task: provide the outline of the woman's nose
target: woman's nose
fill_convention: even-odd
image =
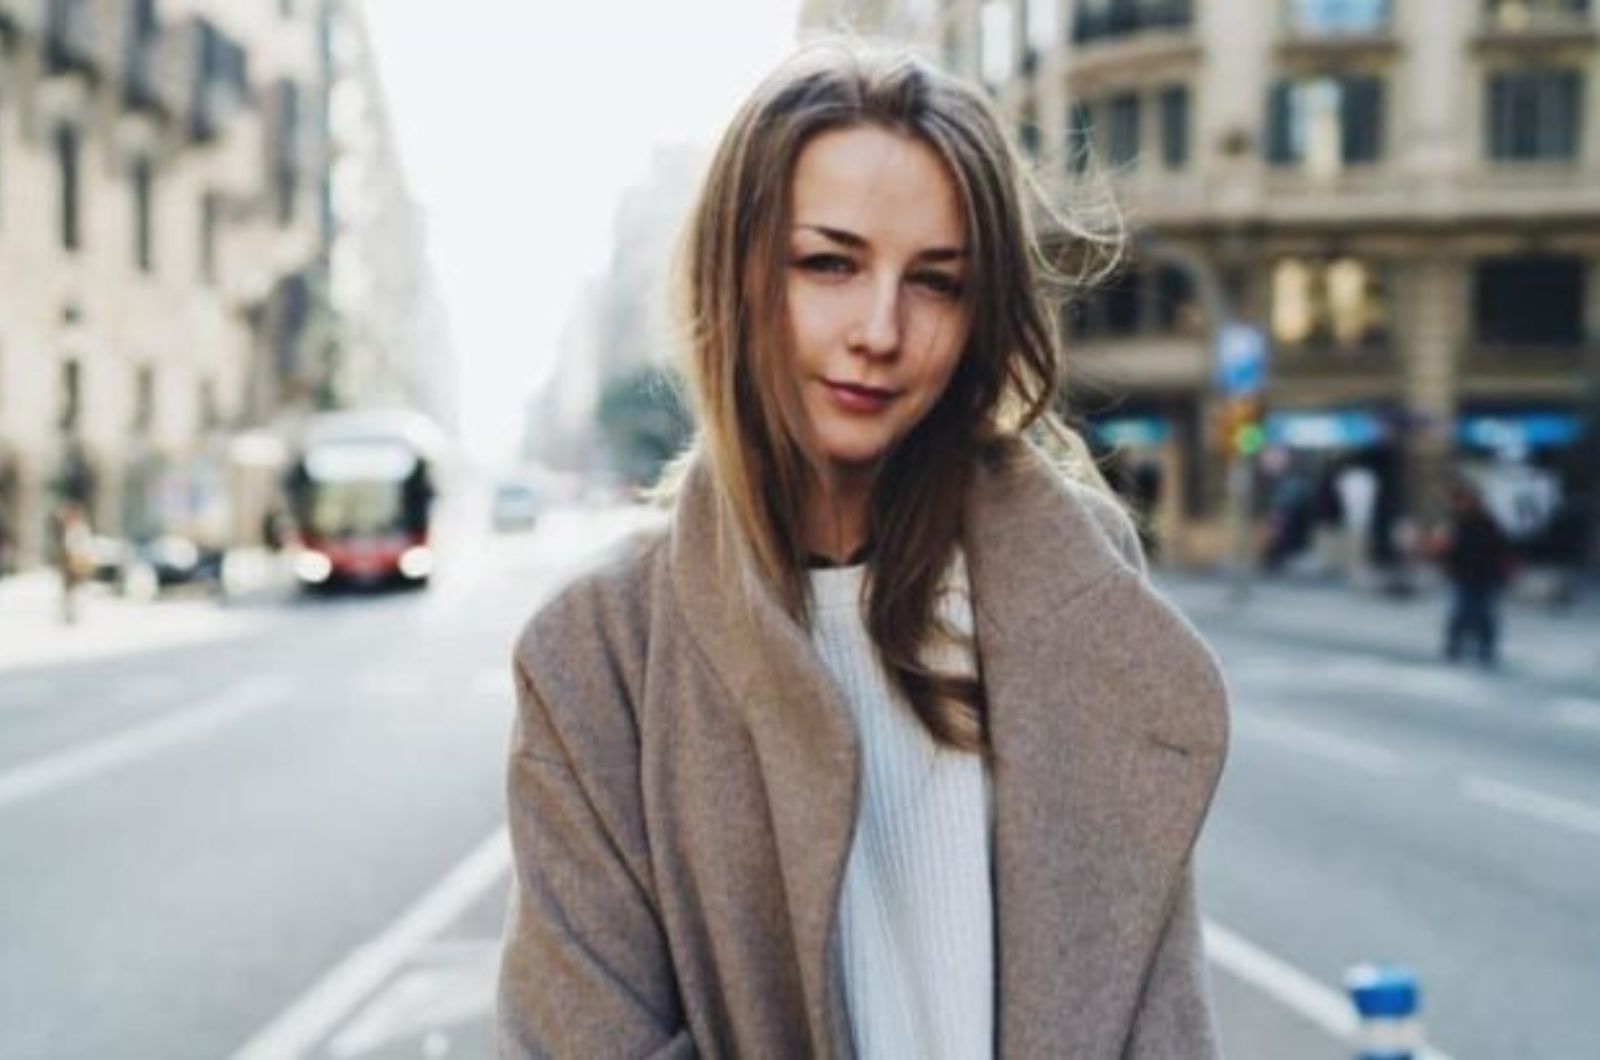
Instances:
[[[850,345],[866,354],[879,357],[896,353],[901,339],[900,302],[901,293],[897,279],[884,279],[874,283],[852,337]]]

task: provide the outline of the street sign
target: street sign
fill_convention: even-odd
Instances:
[[[1258,327],[1246,324],[1228,324],[1218,330],[1215,347],[1215,382],[1223,393],[1232,396],[1244,396],[1258,394],[1265,384],[1267,346],[1265,334]]]

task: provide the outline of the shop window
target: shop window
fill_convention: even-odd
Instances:
[[[1584,260],[1576,257],[1551,256],[1495,259],[1479,262],[1475,268],[1474,299],[1476,328],[1479,341],[1491,344],[1543,345],[1576,345],[1582,341],[1584,330],[1584,290],[1587,278]]]
[[[1574,161],[1579,155],[1584,78],[1580,70],[1526,69],[1493,73],[1488,80],[1486,108],[1488,153],[1492,161]]]
[[[1389,296],[1381,271],[1358,258],[1311,259],[1285,258],[1275,265],[1272,280],[1272,333],[1275,343],[1287,348],[1304,347],[1356,350],[1382,345],[1388,336]]]

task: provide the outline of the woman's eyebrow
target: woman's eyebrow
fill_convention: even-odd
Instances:
[[[803,223],[795,225],[796,230],[803,230],[815,232],[835,242],[850,248],[859,250],[867,248],[869,242],[860,235],[846,230],[824,225]],[[915,256],[919,259],[934,263],[964,259],[967,255],[967,250],[959,247],[936,247],[921,251]]]

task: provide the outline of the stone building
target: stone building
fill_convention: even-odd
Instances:
[[[1438,514],[1450,473],[1464,461],[1545,476],[1553,499],[1594,490],[1600,337],[1600,10],[1586,0],[879,0],[808,4],[803,29],[853,24],[860,32],[913,41],[951,67],[988,85],[1050,188],[1066,192],[1108,184],[1136,237],[1134,258],[1120,276],[1067,311],[1077,411],[1143,482],[1159,537],[1176,553],[1200,559],[1218,553],[1224,458],[1212,364],[1216,328],[1227,318],[1256,324],[1269,339],[1262,505],[1291,504],[1292,492],[1326,497],[1352,466],[1377,485],[1367,529],[1380,560],[1404,519]]]

